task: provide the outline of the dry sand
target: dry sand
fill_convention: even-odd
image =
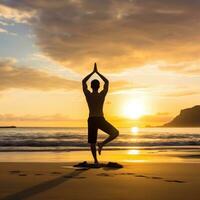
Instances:
[[[0,163],[0,169],[1,173],[0,178],[0,200],[21,200],[25,199],[32,200],[83,200],[112,200],[174,200],[200,200],[200,163],[134,163],[131,164],[123,163],[124,168],[116,170],[109,170],[104,168],[98,169],[78,170],[72,167],[72,164],[68,163]]]

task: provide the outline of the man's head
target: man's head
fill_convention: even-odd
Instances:
[[[96,79],[95,79],[91,81],[91,87],[93,90],[94,91],[98,91],[98,90],[100,86],[100,82]]]

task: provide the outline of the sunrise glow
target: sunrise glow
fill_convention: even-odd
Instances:
[[[145,105],[143,101],[129,101],[131,102],[127,102],[124,106],[123,109],[123,113],[125,117],[132,119],[139,119],[139,118],[147,113]]]
[[[118,127],[151,126],[160,126],[171,121],[182,109],[199,105],[200,93],[199,62],[199,20],[198,1],[191,2],[183,1],[153,1],[153,3],[146,1],[101,1],[97,2],[77,0],[65,1],[43,1],[39,0],[31,1],[20,1],[11,0],[7,1],[0,1],[0,114],[0,126],[12,125],[16,126],[59,127],[87,127],[88,109],[82,89],[81,81],[88,74],[92,72],[95,61],[99,70],[109,81],[109,89],[106,97],[103,111],[105,117]],[[88,90],[92,79],[99,78],[94,74],[88,82]],[[100,89],[103,89],[103,81],[100,81]]]

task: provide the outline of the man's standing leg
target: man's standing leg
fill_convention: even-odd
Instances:
[[[98,162],[96,154],[96,143],[91,143],[90,146],[92,154],[94,159],[94,163],[97,164],[98,164]]]
[[[88,121],[88,143],[90,143],[90,147],[92,155],[94,159],[94,163],[97,164],[98,164],[98,162],[96,153],[96,149],[97,133],[98,129],[96,125],[96,121],[95,118],[91,117],[93,118],[89,118]]]

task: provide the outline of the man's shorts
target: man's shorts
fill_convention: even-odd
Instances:
[[[109,134],[116,133],[114,132],[118,131],[117,129],[108,122],[106,121],[104,117],[89,117],[88,120],[88,143],[96,143],[97,141],[97,137],[98,129],[99,129]]]

